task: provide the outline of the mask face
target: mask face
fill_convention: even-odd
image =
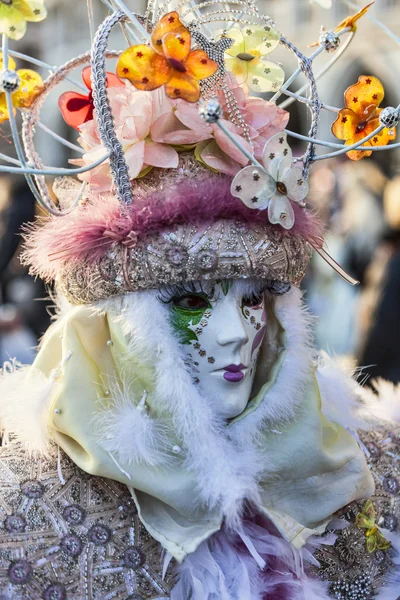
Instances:
[[[259,286],[246,282],[237,281],[233,282],[222,281],[217,283],[209,282],[193,283],[165,288],[160,293],[159,300],[168,306],[170,319],[176,334],[183,347],[187,365],[195,383],[203,394],[212,402],[217,413],[227,419],[235,417],[243,411],[248,403],[255,375],[257,359],[265,331],[266,317],[265,294]]]

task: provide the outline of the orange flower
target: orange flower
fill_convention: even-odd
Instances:
[[[337,120],[332,124],[332,132],[338,139],[345,140],[346,145],[351,145],[358,142],[378,128],[380,124],[379,115],[382,109],[378,108],[384,97],[384,89],[381,82],[376,77],[370,76],[361,76],[356,84],[348,88],[345,93],[345,102],[346,108],[340,110]],[[384,128],[382,131],[363,144],[363,147],[370,146],[377,146],[386,145],[395,138],[396,132],[394,128]],[[351,150],[346,155],[352,160],[357,161],[372,154],[372,151]]]
[[[117,66],[117,73],[119,77],[128,79],[137,89],[148,91],[153,90],[165,85],[167,95],[173,99],[180,98],[190,102],[196,102],[200,96],[200,87],[198,82],[215,74],[218,69],[218,64],[209,58],[206,52],[202,50],[191,51],[191,35],[181,22],[177,12],[170,12],[164,16],[154,28],[151,38],[152,47],[145,45],[136,45],[123,52],[119,59]]]
[[[341,22],[336,28],[335,32],[338,32],[343,29],[350,27],[353,32],[357,29],[356,23],[368,10],[375,2],[374,0],[366,6],[355,14],[348,17]]]

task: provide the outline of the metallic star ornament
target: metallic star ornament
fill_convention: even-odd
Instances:
[[[200,82],[202,98],[206,99],[215,98],[217,91],[222,91],[225,98],[229,119],[233,124],[242,129],[244,137],[251,143],[249,130],[235,97],[225,80],[226,71],[225,62],[225,54],[235,41],[231,38],[223,36],[218,40],[210,40],[202,33],[197,28],[196,23],[190,23],[188,28],[194,40],[207,54],[209,58],[217,62],[219,68],[214,75]]]
[[[200,48],[206,52],[210,59],[216,61],[219,67],[217,73],[208,79],[207,82],[224,76],[226,72],[224,54],[233,45],[234,41],[232,38],[226,37],[221,37],[218,41],[210,40],[202,33],[197,28],[195,23],[190,23],[188,28],[194,41],[200,46]]]

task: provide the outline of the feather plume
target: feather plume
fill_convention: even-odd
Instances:
[[[296,550],[287,542],[277,534],[272,525],[263,519],[258,518],[253,522],[246,520],[243,524],[241,535],[225,527],[206,541],[202,543],[194,553],[188,556],[178,568],[179,581],[171,592],[171,600],[181,600],[185,598],[196,600],[328,600],[327,585],[307,576],[302,566],[309,554],[308,550]],[[265,563],[265,567],[261,569],[254,558],[239,539],[244,536],[251,540],[254,549]]]
[[[29,453],[37,452],[43,454],[47,454],[50,440],[48,428],[48,413],[51,400],[57,389],[57,383],[52,379],[47,378],[43,373],[30,367],[21,367],[17,362],[13,361],[6,364],[0,372],[0,426],[5,435],[12,434],[16,440],[22,443]]]
[[[316,372],[316,376],[321,394],[322,407],[321,408],[322,412],[328,421],[338,424],[347,429],[356,430],[359,428],[364,428],[365,424],[359,412],[361,401],[361,389],[357,381],[353,377],[353,372],[348,370],[339,359],[332,358],[322,351],[319,357],[319,364]]]
[[[111,395],[103,409],[96,416],[93,421],[97,439],[100,446],[112,454],[116,453],[121,461],[128,464],[139,463],[146,463],[152,466],[165,466],[171,456],[168,452],[169,444],[166,436],[167,429],[160,420],[151,418],[147,413],[145,406],[145,396],[137,403],[127,388],[123,388],[120,384],[115,384],[111,391]]]
[[[369,388],[362,388],[363,410],[363,415],[366,419],[374,421],[379,420],[388,423],[400,423],[400,384],[396,385],[389,381],[380,378],[372,381],[373,387],[376,393]]]

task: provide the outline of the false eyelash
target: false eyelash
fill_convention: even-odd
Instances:
[[[265,291],[268,291],[271,295],[280,296],[286,294],[291,288],[291,284],[278,281],[275,281],[271,280],[266,283],[268,284],[266,288],[265,287]]]
[[[288,292],[291,288],[291,284],[285,283],[271,279],[260,281],[254,282],[254,287],[248,295],[248,297],[253,296],[257,296],[267,292],[271,295],[283,295]]]
[[[157,300],[164,304],[168,304],[175,298],[187,295],[198,294],[196,295],[202,294],[208,297],[209,299],[214,298],[215,291],[215,287],[213,284],[207,285],[208,289],[206,290],[202,282],[195,282],[192,281],[178,284],[169,284],[162,287],[157,297]]]

